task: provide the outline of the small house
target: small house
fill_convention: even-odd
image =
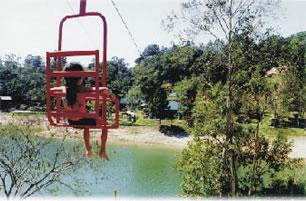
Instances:
[[[279,70],[276,68],[275,67],[271,68],[268,72],[267,70],[265,77],[271,77],[275,75],[279,74]]]
[[[169,101],[168,102],[168,107],[165,111],[165,117],[168,118],[173,119],[177,114],[179,107],[179,103],[176,101],[171,100]]]
[[[176,101],[168,101],[168,107],[170,111],[172,111],[177,112],[179,108],[179,103]]]
[[[122,110],[127,108],[128,103],[127,98],[120,98],[119,102],[120,106],[120,110],[122,111]]]
[[[0,110],[3,112],[8,112],[11,107],[12,97],[10,96],[0,96]]]

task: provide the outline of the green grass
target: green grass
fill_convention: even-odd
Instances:
[[[128,122],[128,117],[125,115],[120,114],[120,118],[119,123],[121,126],[147,126],[154,127],[159,125],[159,121],[157,120],[151,119],[147,119],[143,116],[142,112],[137,112],[136,115],[136,121],[137,122],[133,123],[129,121]]]
[[[29,126],[25,125],[20,122],[21,123],[12,123],[1,125],[0,126],[0,132],[7,131],[8,131],[8,133],[14,134],[16,130],[20,131],[24,131],[28,132],[32,134],[37,134],[43,131],[43,128],[39,125],[34,125],[36,124]]]
[[[39,112],[33,111],[19,112],[13,112],[15,111],[8,113],[12,116],[22,116],[20,117],[27,116],[31,116],[38,115],[43,116],[41,115],[46,115],[46,112]]]
[[[273,137],[277,136],[278,134],[291,137],[296,136],[306,136],[306,130],[301,128],[275,128],[271,126],[271,121],[273,117],[273,115],[269,113],[264,116],[263,120],[260,125],[260,132],[261,134],[266,136]],[[136,112],[137,119],[135,123],[130,122],[127,120],[127,116],[120,114],[120,120],[119,122],[120,126],[138,127],[151,127],[155,129],[158,129],[159,125],[159,120],[157,119],[153,119],[145,118],[142,112],[140,111]],[[168,125],[166,126],[174,125],[178,126],[187,131],[188,127],[185,121],[183,120],[178,120],[174,119],[176,120],[162,120],[161,125]],[[35,112],[19,113],[12,112],[9,114],[14,117],[18,117],[22,118],[23,117],[43,116],[46,114],[43,112]]]
[[[281,135],[288,136],[306,136],[306,132],[305,129],[299,128],[275,128],[271,126],[271,121],[273,117],[272,114],[265,114],[264,118],[261,124],[260,125],[260,133],[267,136],[275,136],[279,134]]]
[[[305,129],[299,128],[275,128],[271,126],[271,121],[274,115],[270,114],[265,114],[264,118],[260,125],[260,133],[267,136],[273,137],[278,135],[278,134],[286,136],[306,136],[306,132]],[[120,116],[120,125],[123,126],[144,126],[158,128],[159,126],[159,120],[155,119],[151,119],[145,118],[142,112],[138,111],[136,115],[137,115],[137,120],[134,124],[128,121],[126,116]],[[188,127],[185,121],[183,120],[178,120],[174,119],[176,120],[162,120],[161,126],[162,125],[174,125],[178,126],[187,131]]]
[[[120,122],[119,122],[121,126],[140,126],[155,127],[159,127],[159,120],[157,119],[153,119],[145,118],[142,112],[140,111],[139,110],[136,114],[136,122],[134,123],[132,123],[128,121],[126,116],[124,115],[120,115]],[[161,125],[166,125],[170,126],[171,125],[175,125],[180,127],[185,130],[187,130],[187,125],[185,121],[183,120],[179,120],[175,119],[173,120],[163,120],[161,121]]]
[[[154,126],[154,127],[159,125],[159,120],[155,119],[153,119],[145,118],[142,112],[138,111],[136,114],[136,121],[134,125],[139,126]]]

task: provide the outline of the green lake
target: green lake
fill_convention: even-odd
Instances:
[[[175,164],[176,158],[180,151],[179,149],[169,148],[165,146],[149,145],[141,145],[122,143],[108,143],[107,152],[111,160],[109,161],[103,161],[99,158],[95,157],[72,174],[82,182],[87,182],[87,184],[80,184],[80,188],[86,191],[82,196],[101,197],[105,196],[108,197],[112,197],[115,190],[118,198],[127,197],[166,197],[170,198],[179,196],[179,188],[180,180],[178,172],[175,169]],[[40,196],[77,196],[67,188],[60,187],[60,191],[51,192],[47,191],[40,193]],[[76,143],[82,143],[81,140],[75,140],[67,142],[67,146]]]

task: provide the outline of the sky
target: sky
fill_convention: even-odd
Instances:
[[[79,12],[79,0],[0,0],[0,58],[7,54],[13,53],[23,58],[28,54],[44,56],[46,51],[53,51],[57,49],[58,31],[59,21],[66,15],[74,14]],[[174,10],[179,11],[182,0],[114,0],[121,13],[128,25],[141,52],[148,44],[157,44],[161,46],[169,46],[173,43],[177,43],[180,41],[174,35],[165,31],[161,25],[161,21]],[[139,54],[128,34],[128,33],[116,12],[110,0],[87,0],[87,11],[94,11],[102,13],[107,18],[108,28],[108,59],[114,56],[122,58],[132,66]],[[99,18],[89,18],[66,21],[64,26],[63,41],[63,50],[89,50],[100,49],[102,46],[102,24]],[[277,27],[276,31],[283,36],[287,36],[302,31],[306,31],[306,0],[283,0],[282,3],[280,19],[271,22],[272,26]]]

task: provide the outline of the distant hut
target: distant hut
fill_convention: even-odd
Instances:
[[[129,122],[131,122],[135,123],[136,121],[136,113],[129,111],[125,112],[125,113],[127,116]]]
[[[12,97],[10,96],[0,96],[0,110],[3,112],[8,112],[11,107]]]
[[[176,101],[171,100],[169,101],[168,102],[168,107],[165,111],[166,116],[165,114],[166,119],[167,118],[170,118],[171,119],[175,117],[178,111],[179,107],[179,103]]]
[[[168,96],[169,99],[173,99],[177,98],[177,93],[170,93]]]
[[[120,109],[121,111],[127,108],[128,103],[127,98],[121,98],[119,102],[120,106]]]
[[[275,67],[272,68],[268,71],[266,73],[266,77],[273,77],[271,76],[275,75],[279,74],[279,70]]]
[[[140,106],[142,110],[146,109],[147,105],[146,103],[142,102]]]
[[[177,112],[179,108],[179,103],[176,101],[167,101],[169,102],[168,105],[169,110],[172,111]]]

